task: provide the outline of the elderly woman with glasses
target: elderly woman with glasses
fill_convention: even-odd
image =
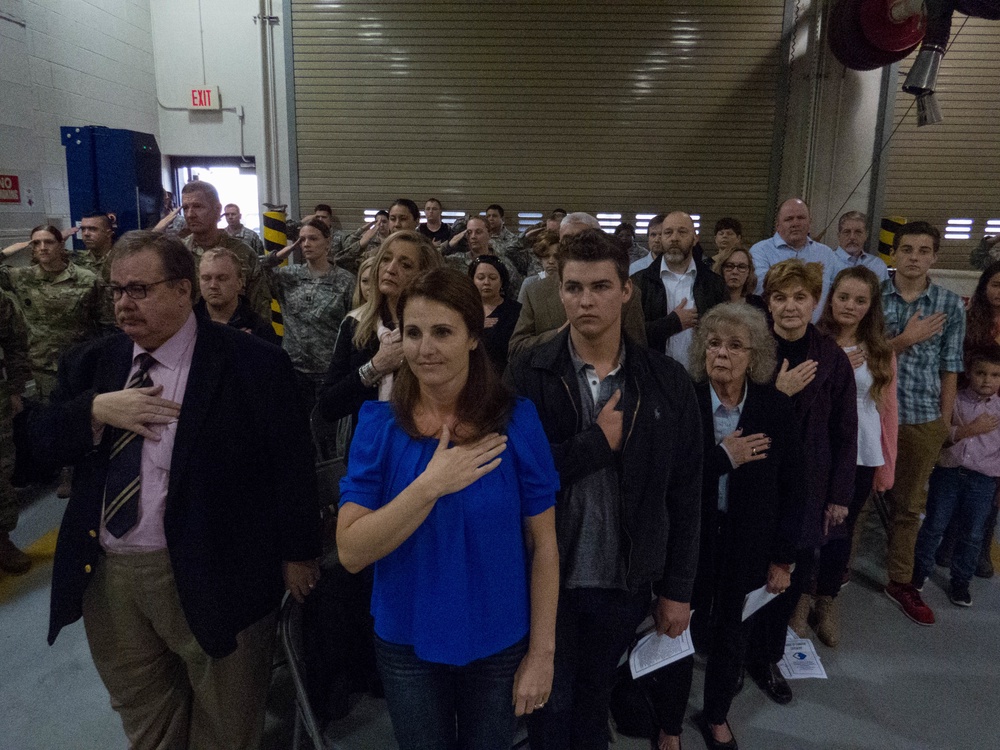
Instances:
[[[715,257],[712,270],[723,279],[730,302],[746,302],[758,308],[766,313],[767,309],[763,298],[752,293],[757,283],[757,278],[749,251],[741,245],[737,244],[720,250]]]
[[[726,718],[739,682],[752,619],[742,620],[745,595],[764,585],[769,593],[779,594],[789,586],[804,496],[801,487],[803,464],[792,403],[772,385],[776,348],[763,313],[748,304],[727,303],[714,307],[701,319],[689,351],[689,369],[694,380],[703,423],[704,456],[700,556],[692,603],[692,634],[700,650],[707,651],[703,713],[699,722],[709,748],[733,750],[738,746]],[[653,689],[661,730],[660,747],[680,746],[673,738],[680,733],[692,677],[691,658],[684,668],[673,674],[677,678]]]

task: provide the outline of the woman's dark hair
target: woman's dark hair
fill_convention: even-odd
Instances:
[[[324,222],[317,218],[313,218],[303,224],[302,226],[308,226],[317,229],[325,239],[329,239],[331,235],[331,228]]]
[[[560,241],[557,259],[560,278],[562,277],[564,269],[566,263],[571,261],[592,262],[610,261],[615,267],[620,280],[623,285],[629,280],[629,254],[627,249],[623,248],[616,243],[604,232],[598,229],[586,229],[581,232],[563,237]]]
[[[840,331],[840,325],[833,319],[832,306],[835,294],[840,284],[849,279],[855,279],[865,284],[868,290],[870,301],[869,309],[857,326],[857,341],[864,349],[868,366],[873,378],[870,394],[877,405],[882,406],[882,398],[892,382],[892,368],[893,352],[888,342],[883,311],[880,280],[869,268],[859,265],[846,268],[838,273],[833,282],[817,326],[820,331],[836,338]]]
[[[406,336],[405,308],[410,299],[424,299],[441,304],[459,313],[471,336],[479,342],[469,353],[468,379],[459,396],[456,409],[457,425],[452,436],[455,442],[472,442],[491,432],[502,432],[507,425],[513,406],[513,396],[499,378],[482,343],[485,319],[480,294],[469,277],[454,269],[438,268],[421,275],[402,292],[398,301],[397,313],[405,344]],[[423,437],[415,425],[414,412],[420,397],[420,383],[405,361],[394,377],[390,401],[398,423],[412,437]]]
[[[479,265],[484,263],[490,265],[496,269],[500,278],[500,293],[501,297],[505,297],[505,293],[510,281],[510,274],[498,257],[491,255],[481,255],[476,257],[468,267],[468,272],[469,278],[474,280],[477,269]]]
[[[996,345],[995,336],[994,312],[986,297],[986,289],[993,277],[1000,273],[1000,261],[995,261],[986,267],[979,278],[975,291],[971,297],[967,313],[966,322],[965,348],[981,348]]]
[[[28,237],[39,231],[44,231],[53,235],[59,244],[64,243],[65,239],[61,231],[52,225],[40,225],[33,228]]]
[[[419,223],[420,219],[420,212],[418,207],[412,199],[406,198],[399,198],[389,207],[391,208],[398,205],[404,207],[410,213],[414,220]]]

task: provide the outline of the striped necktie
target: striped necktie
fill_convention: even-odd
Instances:
[[[138,519],[141,479],[141,461],[143,438],[134,432],[115,427],[105,486],[103,519],[106,529],[118,539],[135,526]],[[137,356],[138,368],[126,384],[126,389],[148,387],[154,385],[147,371],[157,362],[149,353],[142,353]]]

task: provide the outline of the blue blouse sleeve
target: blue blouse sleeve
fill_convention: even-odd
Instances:
[[[528,399],[518,397],[507,429],[508,449],[502,457],[508,461],[507,453],[511,455],[520,488],[521,514],[525,517],[538,515],[555,505],[555,495],[559,488],[559,475],[555,468],[548,439],[544,432],[534,404]]]
[[[355,434],[351,443],[347,473],[340,483],[341,497],[339,505],[352,502],[370,510],[376,510],[384,504],[385,476],[384,466],[388,458],[390,438],[395,420],[389,402],[365,401],[360,410]]]

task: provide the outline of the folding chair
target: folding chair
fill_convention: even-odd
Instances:
[[[299,750],[303,731],[311,741],[312,750],[325,750],[324,741],[313,710],[309,702],[304,679],[304,664],[302,658],[302,611],[301,606],[290,594],[286,593],[280,612],[279,627],[280,638],[295,691],[295,717],[292,750]]]
[[[349,429],[349,417],[332,423],[322,418],[317,406],[310,415],[310,423],[316,454],[316,471],[320,503],[321,508],[335,515],[339,500],[339,481],[346,474],[345,457],[345,429]]]

